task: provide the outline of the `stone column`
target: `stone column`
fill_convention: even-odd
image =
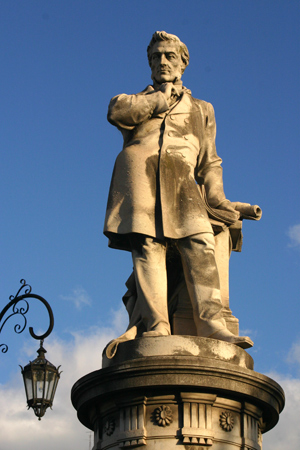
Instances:
[[[284,394],[280,386],[273,380],[253,370],[253,361],[248,353],[235,345],[220,341],[205,338],[186,336],[165,336],[144,338],[121,343],[114,358],[108,359],[103,355],[103,368],[89,374],[77,381],[72,390],[71,398],[81,423],[94,432],[94,450],[129,448],[138,448],[162,450],[176,449],[193,450],[262,450],[262,434],[274,427],[284,406]]]

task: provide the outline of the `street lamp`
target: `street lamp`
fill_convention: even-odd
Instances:
[[[38,357],[24,367],[20,366],[22,372],[27,400],[28,409],[33,408],[35,414],[40,420],[44,415],[48,407],[52,408],[53,401],[55,393],[60,376],[59,370],[60,366],[56,368],[52,363],[48,361],[45,357],[46,350],[43,346],[44,340],[52,331],[54,324],[54,319],[52,310],[48,302],[42,297],[31,292],[31,287],[22,279],[20,288],[15,296],[10,296],[10,301],[0,313],[0,334],[4,325],[11,316],[20,315],[23,317],[23,325],[18,324],[13,328],[17,334],[22,333],[26,327],[27,323],[26,313],[29,311],[29,304],[27,300],[31,298],[37,299],[43,303],[47,309],[50,321],[48,329],[43,335],[39,336],[34,333],[32,327],[29,327],[29,333],[35,339],[40,340],[40,346],[37,351]],[[6,353],[8,349],[7,344],[0,344],[2,353]],[[13,311],[4,319],[5,314],[10,310]],[[23,289],[25,294],[20,294]],[[17,306],[22,300],[21,306]]]
[[[20,365],[25,386],[28,408],[32,407],[36,416],[41,420],[45,413],[48,407],[52,408],[53,401],[57,385],[60,377],[59,368],[60,366],[57,368],[45,358],[46,349],[43,346],[43,340],[41,340],[39,349],[37,350],[38,356],[34,361],[30,362],[24,368]]]

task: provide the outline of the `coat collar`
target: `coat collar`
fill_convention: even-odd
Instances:
[[[187,94],[191,95],[191,90],[190,90],[183,86],[181,81],[175,84],[178,89],[179,87],[179,91],[183,92],[181,93],[183,94]],[[143,92],[146,93],[148,93],[155,90],[159,90],[154,88],[156,87],[152,85],[148,85],[144,90]]]

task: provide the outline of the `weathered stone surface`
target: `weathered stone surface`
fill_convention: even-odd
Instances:
[[[248,368],[251,364],[249,355],[242,357],[245,351],[233,345],[204,338],[178,337],[178,342],[170,343],[175,337],[160,337],[137,340],[120,344],[116,357],[120,359],[104,360],[109,366],[84,377],[75,384],[72,390],[72,402],[78,413],[79,420],[87,427],[95,431],[95,449],[101,449],[145,446],[149,449],[174,449],[180,446],[184,449],[193,448],[193,450],[211,447],[215,450],[244,449],[261,449],[261,434],[275,426],[284,404],[284,393],[275,381]]]
[[[133,360],[140,358],[157,358],[158,356],[179,357],[177,358],[197,357],[203,361],[212,359],[217,361],[221,361],[250,369],[253,369],[253,360],[251,356],[240,348],[226,342],[204,338],[188,336],[160,336],[162,337],[141,338],[125,342],[120,345],[115,355],[112,359],[108,359],[104,350],[103,354],[102,367],[105,368],[124,363],[128,363]]]

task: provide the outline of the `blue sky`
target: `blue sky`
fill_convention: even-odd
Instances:
[[[79,425],[69,399],[70,388],[79,377],[100,367],[102,349],[110,339],[124,331],[126,319],[121,303],[125,282],[131,271],[131,258],[129,253],[109,249],[102,231],[108,191],[114,161],[122,145],[121,134],[105,120],[110,97],[120,93],[137,93],[152,81],[145,51],[154,31],[163,30],[178,35],[189,48],[191,60],[182,80],[194,96],[214,104],[217,123],[217,150],[223,160],[225,192],[229,199],[260,205],[263,211],[261,222],[244,222],[244,246],[241,254],[233,253],[230,263],[230,307],[240,321],[240,328],[251,336],[256,345],[248,352],[254,357],[255,371],[271,375],[284,386],[287,394],[287,405],[278,426],[264,437],[264,450],[282,449],[284,433],[286,449],[297,450],[300,436],[294,417],[299,417],[300,383],[300,329],[299,325],[300,245],[299,175],[300,113],[299,82],[300,76],[300,5],[299,1],[197,0],[183,1],[59,0],[2,1],[0,5],[1,116],[0,123],[1,165],[0,172],[1,212],[0,256],[2,305],[19,289],[19,280],[24,277],[35,293],[42,295],[51,303],[55,318],[54,333],[44,342],[51,362],[62,365],[64,370],[52,411],[39,423],[25,407],[18,364],[24,365],[34,357],[38,343],[29,338],[28,329],[18,337],[13,331],[14,323],[7,323],[1,335],[1,341],[9,344],[9,350],[0,360],[1,419],[3,436],[1,450],[16,448],[21,441],[23,450],[31,450],[33,443],[45,442],[51,428],[51,444],[63,449],[62,442],[72,442],[73,450],[89,448],[87,430]],[[47,328],[47,315],[39,305],[33,303],[27,320],[37,333]],[[17,419],[20,426],[18,436],[11,432]]]

